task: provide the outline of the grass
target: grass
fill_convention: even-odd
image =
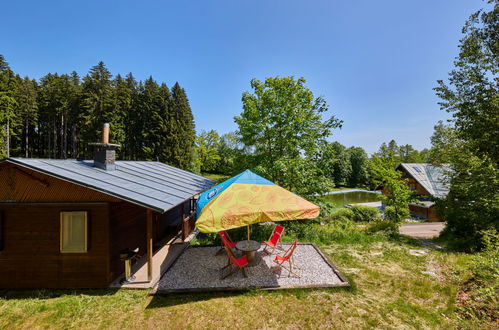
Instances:
[[[230,178],[232,176],[222,174],[208,173],[202,173],[202,177],[203,176],[216,182],[217,183],[219,183],[224,181]]]
[[[462,318],[457,312],[456,299],[462,280],[460,269],[465,266],[470,255],[438,251],[430,251],[422,256],[413,256],[410,251],[421,248],[415,241],[408,239],[388,239],[381,235],[366,235],[362,229],[346,226],[309,224],[310,229],[296,228],[287,224],[287,237],[289,241],[301,235],[315,241],[347,277],[351,284],[351,288],[336,288],[271,291],[250,291],[239,293],[222,293],[180,294],[150,297],[147,291],[120,290],[40,291],[0,291],[0,329],[33,328],[185,328],[338,328],[365,329],[374,327],[385,328],[492,328],[491,324],[479,320]],[[267,229],[256,229],[252,232],[256,235],[265,235]]]

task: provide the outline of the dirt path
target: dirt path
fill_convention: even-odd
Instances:
[[[443,229],[446,223],[442,222],[429,222],[427,223],[423,223],[405,224],[401,225],[400,230],[401,234],[417,238],[429,239],[430,238],[437,237]]]

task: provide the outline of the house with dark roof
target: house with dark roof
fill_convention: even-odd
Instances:
[[[212,185],[212,181],[200,176],[159,162],[147,161],[116,161],[116,145],[108,143],[108,137],[104,137],[102,143],[96,143],[94,160],[71,160],[8,158],[0,161],[0,288],[94,288],[107,287],[124,277],[125,261],[137,260],[134,266],[137,271],[141,269],[144,276],[140,281],[151,287],[159,278],[169,253],[174,250],[173,244],[185,242],[195,226],[194,197]],[[134,279],[128,276],[130,282]]]
[[[442,221],[441,217],[436,214],[434,198],[438,199],[445,198],[449,191],[449,185],[447,173],[451,168],[445,164],[438,166],[426,163],[400,163],[396,169],[402,173],[402,178],[407,179],[410,189],[416,192],[419,198],[418,202],[408,204],[412,215],[423,217],[431,221]]]

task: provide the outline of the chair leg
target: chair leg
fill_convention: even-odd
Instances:
[[[288,271],[288,276],[289,278],[291,274],[295,275],[296,277],[301,278],[301,276],[297,274],[297,273],[293,271],[291,266],[291,264],[289,268],[282,265],[280,266]]]
[[[222,280],[233,274],[237,271],[237,268],[234,269],[233,267],[233,269],[226,274],[226,275],[221,277],[220,279]]]
[[[225,253],[225,250],[222,246],[215,254],[215,256],[217,256],[223,253],[224,251]]]

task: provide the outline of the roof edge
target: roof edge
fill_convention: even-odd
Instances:
[[[11,163],[15,165],[30,169],[43,174],[74,184],[90,189],[131,203],[151,210],[159,212],[164,213],[171,209],[179,204],[167,209],[163,209],[139,202],[123,196],[119,194],[113,193],[104,189],[101,189],[97,187],[63,177],[50,172],[46,171],[40,169],[18,161],[14,158],[6,158],[0,159],[0,163],[4,162]],[[187,199],[182,202],[184,202],[189,199]],[[200,192],[196,194],[200,194]]]

